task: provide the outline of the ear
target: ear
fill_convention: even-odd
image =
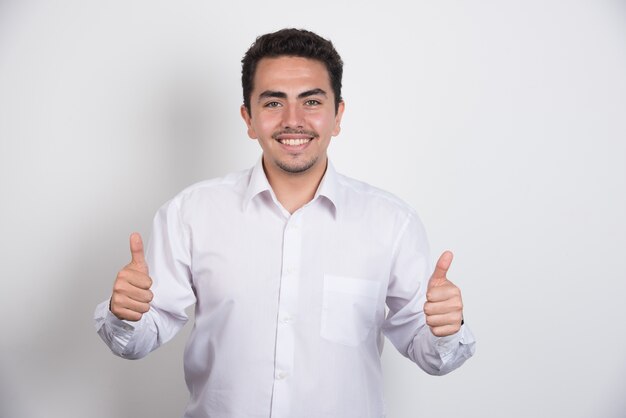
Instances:
[[[342,99],[339,103],[336,114],[335,119],[335,124],[334,128],[332,132],[332,136],[336,136],[340,133],[341,129],[341,121],[345,107],[345,103]]]
[[[243,119],[247,126],[247,130],[248,136],[252,139],[257,139],[258,137],[251,123],[251,116],[248,111],[245,105],[241,105],[240,109],[240,113]]]

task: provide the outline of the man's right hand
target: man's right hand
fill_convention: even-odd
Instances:
[[[152,284],[152,280],[149,276],[148,267],[144,257],[143,243],[139,233],[133,233],[130,237],[131,262],[122,269],[117,275],[113,288],[112,296],[110,300],[110,310],[118,319],[133,321],[139,321],[144,313],[148,312],[150,307],[149,303],[153,300],[153,293],[149,290]]]

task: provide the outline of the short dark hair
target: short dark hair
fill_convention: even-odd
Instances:
[[[283,56],[290,56],[308,58],[320,61],[325,65],[328,72],[335,99],[335,110],[336,112],[342,99],[341,94],[343,62],[331,42],[308,30],[287,28],[276,32],[263,35],[258,37],[245,54],[242,60],[242,81],[244,105],[250,114],[250,98],[253,88],[254,77],[258,63],[262,58],[273,58]]]

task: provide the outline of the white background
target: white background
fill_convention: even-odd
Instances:
[[[477,355],[448,377],[428,377],[387,343],[383,356],[389,417],[600,417],[626,417],[626,319],[624,297],[626,290],[626,3],[617,0],[475,1],[389,1],[367,4],[361,1],[194,1],[114,0],[0,1],[0,375],[0,416],[10,418],[88,417],[92,418],[181,417],[187,395],[182,373],[182,351],[189,329],[142,361],[114,358],[93,330],[92,312],[97,303],[108,298],[116,271],[129,260],[128,235],[136,230],[148,236],[152,216],[159,206],[188,184],[253,165],[260,152],[258,145],[247,138],[241,117],[240,58],[257,35],[284,27],[305,27],[333,40],[345,62],[344,95],[347,104],[342,133],[331,146],[330,155],[339,171],[393,192],[417,208],[428,230],[435,256],[448,247],[457,254],[449,277],[463,290],[466,320],[478,338]]]

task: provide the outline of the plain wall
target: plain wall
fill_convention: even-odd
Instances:
[[[116,271],[129,261],[128,236],[135,229],[147,237],[154,212],[164,202],[190,183],[252,166],[260,154],[259,145],[247,138],[241,116],[240,58],[257,35],[284,27],[306,27],[332,40],[345,61],[344,92],[346,107],[342,133],[332,142],[329,153],[339,171],[395,193],[417,209],[428,230],[434,257],[449,247],[456,256],[449,276],[463,291],[466,320],[478,338],[477,354],[460,369],[445,377],[429,377],[387,343],[383,355],[389,418],[438,417],[626,417],[625,249],[626,243],[626,6],[623,1],[399,1],[371,2],[320,0],[316,2],[259,1],[2,1],[0,5],[0,244],[2,288],[0,292],[0,418],[88,417],[92,418],[181,417],[187,397],[182,371],[182,353],[190,325],[177,338],[141,361],[127,361],[113,356],[95,333],[92,316],[95,305],[108,298]]]

